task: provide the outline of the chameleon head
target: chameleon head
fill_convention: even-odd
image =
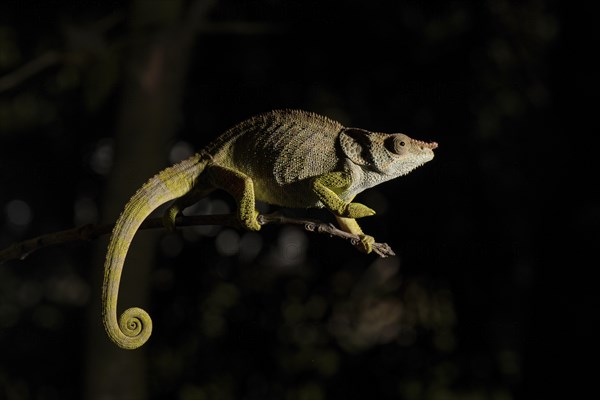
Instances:
[[[404,175],[434,158],[434,154],[433,150],[439,146],[436,142],[426,142],[413,139],[404,134],[389,134],[383,140],[384,147],[390,155],[389,162],[385,168],[387,174],[398,176]]]
[[[355,164],[359,166],[368,174],[374,173],[386,180],[405,175],[416,168],[433,159],[434,155],[433,151],[438,145],[434,142],[429,143],[413,139],[402,133],[390,134],[372,132],[355,128],[346,128],[340,134],[340,144],[345,156]]]

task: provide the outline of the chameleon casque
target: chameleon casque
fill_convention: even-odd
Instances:
[[[348,128],[326,117],[300,110],[276,110],[255,116],[232,127],[195,155],[160,172],[143,185],[127,203],[111,235],[106,258],[102,300],[103,322],[109,337],[121,348],[134,349],[144,344],[151,335],[152,323],[149,314],[141,308],[128,308],[117,320],[117,300],[122,269],[129,246],[140,225],[151,212],[164,203],[176,199],[164,214],[164,224],[173,230],[176,216],[184,209],[216,189],[226,190],[236,201],[238,219],[245,229],[256,231],[261,227],[257,220],[256,200],[279,206],[298,208],[323,207],[333,212],[341,229],[361,237],[357,247],[365,253],[371,252],[374,238],[364,234],[354,219],[374,215],[374,211],[365,205],[352,202],[353,198],[365,189],[406,174],[432,159],[437,143],[428,143],[412,139],[404,134],[378,133],[356,128]]]

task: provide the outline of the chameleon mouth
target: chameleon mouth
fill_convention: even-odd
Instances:
[[[414,144],[423,147],[428,148],[432,150],[436,149],[438,146],[437,142],[426,142],[418,140],[412,139],[411,139]]]

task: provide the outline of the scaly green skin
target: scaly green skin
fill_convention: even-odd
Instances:
[[[259,200],[279,206],[300,208],[325,207],[333,213],[342,229],[361,238],[358,249],[366,253],[371,252],[374,238],[364,234],[355,219],[376,214],[373,210],[362,204],[351,202],[356,195],[366,189],[409,172],[432,159],[437,144],[418,141],[401,134],[377,133],[355,128],[346,128],[334,121],[312,113],[294,110],[277,110],[253,117],[235,126],[219,137],[198,154],[162,171],[142,186],[126,205],[112,233],[106,257],[103,290],[103,320],[108,335],[118,346],[127,349],[134,349],[144,344],[151,335],[152,325],[149,315],[141,308],[129,308],[117,319],[117,300],[121,273],[128,248],[141,223],[154,210],[167,201],[177,199],[164,213],[165,226],[173,230],[177,214],[215,189],[222,189],[231,194],[238,204],[237,214],[242,226],[250,230],[260,230],[254,201]]]

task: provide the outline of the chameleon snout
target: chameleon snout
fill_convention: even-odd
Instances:
[[[414,139],[412,139],[413,144],[420,147],[422,150],[426,148],[433,150],[437,148],[438,147],[438,143],[436,142],[426,142]]]

